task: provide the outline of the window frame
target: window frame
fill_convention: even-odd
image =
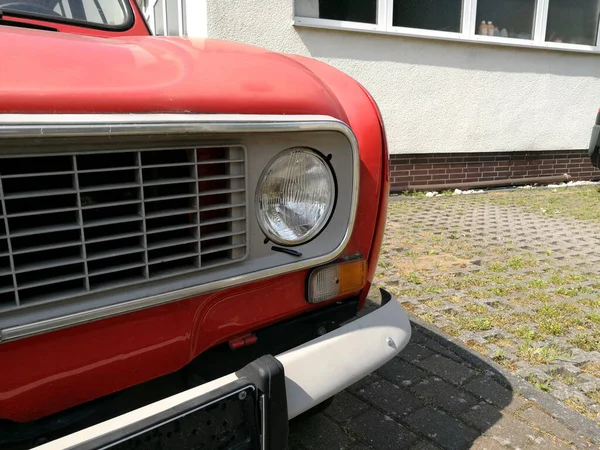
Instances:
[[[600,26],[597,27],[596,45],[590,45],[549,42],[545,42],[548,15],[550,0],[535,0],[533,35],[532,39],[524,39],[484,36],[476,34],[476,20],[478,0],[463,0],[461,20],[461,33],[454,32],[392,26],[394,0],[377,0],[377,24],[372,24],[296,16],[294,12],[293,26],[320,28],[403,36],[411,37],[465,42],[481,44],[532,48],[537,49],[592,53],[600,53]],[[294,4],[302,0],[293,0]]]

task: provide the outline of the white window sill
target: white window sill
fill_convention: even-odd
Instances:
[[[533,40],[475,35],[431,30],[393,27],[390,29],[385,29],[375,24],[371,24],[341,21],[313,18],[295,17],[293,21],[293,26],[369,33],[431,39],[492,45],[507,46],[526,48],[600,54],[600,47],[565,43],[543,42],[538,42]]]

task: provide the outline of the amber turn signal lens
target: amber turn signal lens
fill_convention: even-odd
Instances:
[[[351,294],[357,293],[365,286],[366,282],[367,264],[363,259],[333,264],[314,269],[310,275],[308,285],[308,301],[311,303],[318,303]]]

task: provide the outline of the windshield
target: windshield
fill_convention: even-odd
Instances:
[[[122,0],[0,0],[0,10],[7,15],[12,14],[25,17],[34,17],[46,20],[63,22],[72,21],[94,26],[107,27],[122,27],[128,24],[130,20],[128,5]]]

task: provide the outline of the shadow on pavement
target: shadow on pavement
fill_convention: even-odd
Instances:
[[[412,322],[413,335],[409,344],[397,357],[377,371],[336,396],[332,404],[320,414],[309,417],[301,417],[291,423],[290,450],[361,449],[445,449],[558,448],[592,448],[573,432],[512,390],[509,382],[498,370],[466,348],[452,342],[428,328]]]

